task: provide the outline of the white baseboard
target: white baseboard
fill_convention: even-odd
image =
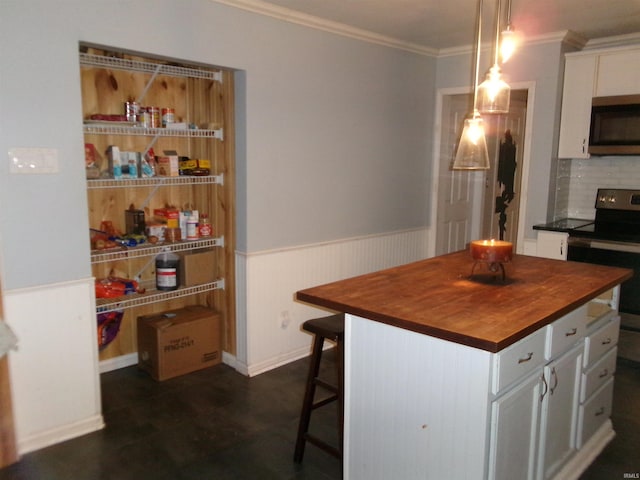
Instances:
[[[584,472],[611,441],[615,436],[615,432],[611,421],[609,418],[596,432],[564,466],[555,476],[553,480],[578,480]]]
[[[100,361],[99,366],[99,370],[101,374],[104,373],[122,368],[128,367],[133,365],[137,365],[138,361],[138,356],[137,351],[133,353],[124,355]]]
[[[102,415],[96,415],[83,420],[45,431],[39,432],[35,435],[20,439],[18,443],[18,452],[21,455],[50,446],[57,443],[61,442],[102,429],[105,425]]]

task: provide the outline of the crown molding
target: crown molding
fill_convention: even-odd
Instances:
[[[587,41],[585,49],[617,47],[632,46],[630,45],[637,46],[640,44],[640,32],[634,32],[636,33],[594,39]]]
[[[420,55],[439,58],[472,53],[474,45],[468,45],[439,49],[404,41],[341,23],[324,19],[318,17],[275,5],[261,0],[210,0],[210,1],[295,24],[375,44],[406,51]],[[586,49],[622,46],[640,43],[640,32],[631,34],[589,40],[573,31],[565,30],[531,37],[524,40],[524,45],[532,45],[550,43],[563,43],[580,50]],[[490,43],[482,43],[482,50],[493,48]]]
[[[328,20],[264,2],[260,0],[209,0],[213,2],[245,10],[254,13],[274,18],[291,23],[367,42],[407,51],[421,55],[434,57],[438,55],[438,50],[418,44],[402,41],[395,38],[382,35],[366,30],[357,28],[341,23]]]
[[[587,41],[584,38],[572,31],[559,31],[528,38],[524,40],[523,44],[527,46],[539,44],[554,43],[566,43],[579,49],[583,48]],[[468,54],[472,52],[474,47],[470,45],[469,45],[440,49],[438,53],[438,57],[446,57],[464,54]],[[482,51],[493,49],[492,43],[487,43],[483,42],[481,48]]]

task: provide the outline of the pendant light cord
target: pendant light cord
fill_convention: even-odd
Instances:
[[[478,17],[477,29],[476,38],[476,56],[474,78],[474,91],[473,104],[474,112],[473,116],[476,117],[477,107],[478,83],[480,60],[481,38],[482,10],[483,12],[483,0],[479,0],[477,17]]]
[[[500,26],[501,1],[502,0],[497,0],[495,20],[496,24],[496,35],[494,49],[494,65],[498,65],[499,58]]]

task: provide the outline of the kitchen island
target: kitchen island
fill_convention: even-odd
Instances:
[[[299,291],[297,299],[346,314],[345,349],[345,410],[344,475],[346,479],[389,479],[576,478],[615,435],[609,419],[619,318],[616,311],[618,285],[632,276],[630,270],[517,255],[507,264],[505,281],[480,265],[470,277],[473,263],[468,252],[462,251]]]

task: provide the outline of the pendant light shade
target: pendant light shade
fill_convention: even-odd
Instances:
[[[498,0],[497,4],[495,20],[495,26],[494,63],[487,74],[486,79],[478,88],[479,102],[478,108],[481,114],[493,114],[508,113],[510,100],[510,87],[502,78],[502,73],[498,63],[499,59],[500,25],[501,2]]]
[[[481,113],[495,114],[508,113],[510,104],[510,86],[503,80],[500,67],[496,64],[490,68],[485,81],[478,87],[479,104],[478,107]]]
[[[473,117],[465,119],[463,131],[458,146],[455,159],[452,168],[454,170],[485,170],[490,168],[488,153],[484,128],[484,123],[482,118],[477,111],[474,111]]]
[[[505,30],[502,31],[501,35],[500,50],[500,54],[502,63],[506,63],[514,54],[519,42],[518,36],[512,28],[510,24],[508,24]]]
[[[473,115],[469,118],[465,119],[462,134],[456,151],[456,155],[452,166],[452,170],[487,170],[490,168],[483,121],[477,109],[478,93],[478,73],[480,57],[481,39],[481,32],[483,0],[479,0],[478,5],[476,39],[474,72],[473,109]]]
[[[520,41],[519,36],[512,26],[511,19],[511,12],[512,0],[508,0],[507,7],[507,13],[506,28],[501,32],[500,45],[500,55],[502,63],[506,63],[513,55]]]

